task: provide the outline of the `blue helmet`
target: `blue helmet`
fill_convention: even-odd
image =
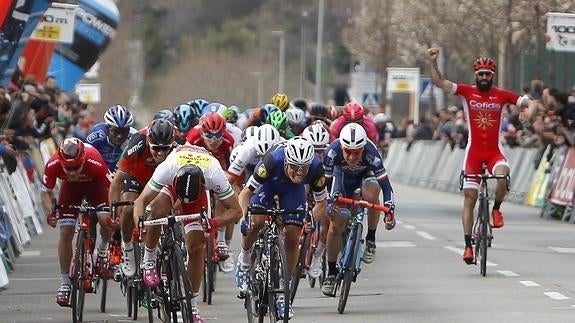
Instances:
[[[211,112],[216,112],[223,116],[223,110],[224,112],[227,108],[224,104],[218,103],[211,103],[207,105],[202,109],[202,115],[204,115]]]
[[[197,98],[199,99],[190,100],[192,101],[187,102],[191,107],[193,103],[195,103],[199,109],[200,112],[203,111],[204,107],[211,103],[206,100],[201,98]]]
[[[104,120],[106,124],[110,127],[123,128],[127,128],[131,127],[134,121],[133,115],[131,113],[127,108],[121,105],[114,105],[107,109],[104,115]]]
[[[268,104],[264,104],[262,108],[262,111],[264,115],[265,120],[269,120],[270,117],[272,113],[278,110],[279,110],[279,108],[273,104],[269,103]]]
[[[174,111],[174,123],[178,130],[182,132],[188,132],[194,125],[193,120],[198,117],[195,113],[190,105],[186,104],[180,104]]]
[[[168,121],[173,122],[173,113],[169,110],[164,109],[159,111],[153,116],[153,120],[163,119]]]

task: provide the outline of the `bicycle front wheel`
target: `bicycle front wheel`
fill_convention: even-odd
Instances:
[[[76,238],[76,246],[72,266],[72,274],[71,278],[72,282],[72,288],[71,292],[70,305],[72,308],[73,323],[81,322],[83,318],[84,296],[85,296],[84,285],[85,276],[83,271],[86,263],[86,252],[85,247],[86,231],[80,231]]]
[[[191,301],[193,293],[191,283],[189,279],[183,257],[182,251],[178,245],[174,243],[172,253],[170,269],[172,274],[171,276],[172,280],[171,288],[172,288],[171,294],[174,298],[173,300],[177,302],[179,306],[172,308],[172,316],[173,322],[178,322],[177,312],[176,309],[179,308],[181,312],[182,319],[184,323],[193,323],[192,308]]]
[[[283,240],[281,238],[277,238],[274,244],[271,245],[269,251],[270,262],[269,275],[269,282],[270,288],[268,291],[268,315],[270,322],[280,321],[286,323],[289,321],[290,294],[289,277],[287,259]],[[283,313],[278,313],[276,301],[283,296]],[[282,315],[284,319],[279,319]]]
[[[350,248],[348,257],[346,262],[344,268],[342,268],[342,279],[339,302],[338,303],[338,312],[343,315],[347,302],[352,281],[354,279],[356,259],[359,255],[360,241],[361,243],[358,233],[362,232],[363,226],[361,223],[358,223],[353,233],[349,235],[349,240],[347,244],[346,243],[346,248]]]
[[[489,210],[488,200],[484,198],[481,202],[483,206],[481,215],[482,219],[480,229],[481,233],[480,248],[480,259],[481,257],[480,266],[480,272],[482,276],[486,276],[487,257],[488,241],[488,236],[489,214],[488,210]]]

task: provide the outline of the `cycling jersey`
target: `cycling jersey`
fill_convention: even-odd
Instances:
[[[157,165],[152,156],[147,141],[147,128],[143,128],[137,133],[131,136],[126,148],[124,150],[117,165],[117,171],[134,178],[139,183],[140,187],[144,187],[152,175]]]
[[[86,142],[90,144],[99,151],[107,166],[110,171],[114,172],[116,169],[118,161],[124,149],[127,145],[129,138],[119,147],[111,143],[109,139],[108,134],[109,126],[104,122],[96,124],[92,129],[86,138]],[[130,135],[137,133],[137,130],[131,127],[130,130]]]
[[[309,184],[314,196],[314,201],[321,201],[327,199],[327,192],[325,186],[324,170],[322,165],[317,156],[314,157],[307,174],[301,183],[293,183],[286,174],[285,165],[284,143],[280,143],[271,147],[266,153],[260,162],[259,161],[253,174],[249,179],[246,185],[249,189],[255,193],[251,199],[251,204],[261,205],[270,208],[276,206],[274,196],[277,195],[279,199],[279,207],[283,209],[306,209],[306,198],[305,185]],[[302,225],[305,216],[301,215],[285,215],[283,218],[284,223],[289,224]]]
[[[227,171],[230,174],[237,177],[242,177],[242,176],[246,170],[252,173],[256,164],[257,164],[260,159],[256,152],[256,148],[253,141],[253,136],[252,138],[248,138],[245,142],[235,148],[234,149],[231,154],[235,158],[230,158],[230,165]]]
[[[242,130],[240,128],[233,124],[228,122],[227,124],[226,122],[226,131],[231,135],[234,140],[234,145],[232,146],[236,147],[241,141],[242,134]]]
[[[46,192],[50,192],[55,188],[57,178],[62,181],[58,200],[58,204],[68,204],[79,205],[84,197],[91,205],[95,206],[108,203],[108,191],[111,181],[112,176],[99,152],[93,147],[85,143],[85,160],[80,174],[77,179],[71,180],[66,174],[58,159],[58,151],[47,161],[44,170],[44,174],[42,182],[42,191]],[[79,211],[60,209],[59,212],[61,218],[66,218],[75,219]],[[74,225],[75,221],[70,222],[60,222],[64,225]]]
[[[468,174],[477,174],[481,173],[481,166],[483,162],[487,163],[488,170],[492,172],[495,167],[499,165],[504,165],[508,167],[507,159],[504,154],[500,141],[500,132],[504,107],[509,104],[520,106],[527,97],[521,96],[509,91],[492,86],[488,92],[479,91],[476,86],[472,86],[467,84],[454,84],[450,93],[461,96],[464,109],[465,117],[469,131],[469,137],[466,149],[466,154],[464,160],[464,172]],[[479,179],[465,179],[464,188],[478,188]]]
[[[379,142],[379,136],[377,128],[374,122],[370,119],[364,116],[362,121],[358,122],[363,126],[367,133],[368,138],[375,143]],[[342,128],[348,123],[343,115],[341,116],[331,123],[330,128],[330,141],[333,141],[338,138]]]
[[[227,169],[229,164],[229,158],[234,145],[234,140],[232,136],[226,131],[224,131],[222,141],[219,147],[214,151],[209,151],[220,163],[220,164],[223,169]],[[202,147],[207,149],[202,133],[199,127],[195,127],[189,131],[186,139],[189,143],[193,145]]]
[[[360,187],[365,179],[375,178],[383,193],[384,203],[393,203],[393,190],[383,163],[383,159],[375,145],[370,140],[364,147],[361,160],[357,166],[352,167],[348,165],[344,158],[341,144],[339,139],[335,139],[330,145],[324,159],[325,176],[328,181],[333,180],[332,193],[340,193],[346,197],[352,197],[354,191]]]

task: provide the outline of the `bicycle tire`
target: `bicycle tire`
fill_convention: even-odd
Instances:
[[[215,277],[214,273],[216,265],[213,260],[215,250],[213,248],[213,242],[214,236],[210,233],[206,240],[205,263],[204,272],[205,278],[206,276],[205,283],[206,283],[204,287],[206,292],[206,301],[208,305],[212,305],[212,295],[214,291],[214,283]]]
[[[270,247],[269,253],[270,259],[269,278],[271,286],[274,290],[270,292],[269,290],[267,291],[268,297],[268,317],[271,322],[281,321],[276,318],[277,309],[275,301],[278,294],[283,294],[285,303],[284,308],[283,318],[282,322],[287,323],[289,320],[289,308],[291,305],[289,301],[291,299],[290,295],[289,276],[288,270],[287,257],[283,240],[278,237]],[[281,281],[283,279],[283,287]]]
[[[70,306],[72,309],[72,318],[74,323],[81,321],[81,312],[83,309],[82,307],[78,307],[80,302],[79,295],[80,291],[83,291],[82,271],[84,267],[85,247],[84,242],[85,232],[81,230],[76,238],[76,244],[73,261],[73,270],[71,278],[72,284],[70,300]]]
[[[300,238],[299,253],[295,270],[292,276],[290,290],[290,304],[293,304],[297,291],[301,277],[301,273],[302,273],[306,266],[306,262],[308,249],[310,244],[311,234],[304,232],[301,240]]]
[[[315,229],[311,234],[310,241],[308,249],[306,256],[306,264],[307,268],[310,268],[312,263],[314,254],[316,250],[317,246],[319,242],[319,233],[321,229],[321,225],[320,222],[317,222]],[[310,288],[315,288],[315,286],[317,279],[312,277],[308,274],[307,277]]]
[[[131,318],[133,313],[132,312],[133,308],[132,307],[132,303],[133,291],[132,293],[133,288],[130,281],[128,281],[127,283],[126,300],[127,312],[128,317],[130,317]]]
[[[252,283],[250,285],[248,290],[245,294],[244,305],[247,315],[248,323],[253,323],[263,321],[263,315],[261,321],[260,321],[261,303],[261,297],[263,294],[263,290],[261,287],[265,284],[256,279],[255,268],[260,266],[261,257],[260,253],[260,249],[257,245],[252,252],[252,259],[249,274]]]
[[[357,223],[354,234],[350,238],[351,240],[348,247],[352,248],[351,253],[348,257],[345,267],[342,274],[343,276],[341,285],[340,296],[338,304],[338,311],[341,315],[344,313],[348,298],[351,285],[354,279],[356,259],[359,254],[359,249],[361,242],[361,238],[358,234],[362,231],[363,227],[362,223]]]
[[[107,312],[106,311],[106,300],[107,294],[108,280],[101,277],[98,278],[102,285],[101,292],[100,307],[100,311],[103,313]]]
[[[176,243],[173,246],[171,261],[172,279],[174,279],[176,290],[171,292],[175,292],[175,298],[180,304],[179,308],[182,315],[182,319],[184,323],[193,323],[192,307],[191,300],[193,295],[192,286],[188,276],[181,249]],[[175,323],[178,323],[177,311],[172,310],[172,317]]]
[[[480,272],[483,277],[487,276],[486,275],[487,257],[488,232],[489,216],[488,212],[489,208],[488,200],[486,198],[482,200],[483,207],[482,220],[480,230],[481,230],[480,253],[481,257],[480,268]]]

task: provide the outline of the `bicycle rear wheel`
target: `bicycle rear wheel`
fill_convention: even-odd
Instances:
[[[356,259],[359,255],[360,239],[358,233],[362,232],[363,226],[361,223],[357,223],[355,231],[350,234],[348,243],[346,244],[346,248],[350,248],[346,263],[344,268],[342,268],[342,281],[341,285],[340,298],[338,304],[338,312],[343,315],[346,305],[348,299],[352,281],[354,280],[355,269]]]
[[[299,249],[299,254],[298,259],[294,273],[292,275],[290,290],[290,304],[292,304],[294,300],[297,290],[301,276],[306,267],[307,252],[309,248],[311,237],[311,233],[306,233],[304,232],[300,240]]]
[[[172,252],[170,269],[172,272],[172,284],[171,288],[173,288],[171,292],[176,302],[180,305],[172,308],[172,318],[174,322],[178,322],[177,311],[178,307],[181,312],[181,316],[184,323],[192,323],[193,321],[191,300],[193,295],[191,282],[189,280],[185,264],[183,259],[183,255],[179,245],[175,244],[174,243]]]
[[[285,323],[289,321],[290,294],[289,277],[287,261],[287,256],[285,250],[284,243],[282,239],[278,237],[270,247],[269,254],[270,259],[269,278],[268,278],[272,289],[268,291],[268,317],[271,322],[281,321]],[[284,302],[283,321],[277,318],[278,310],[276,307],[276,298],[283,295]]]
[[[76,246],[73,261],[73,270],[71,279],[72,281],[72,288],[71,292],[70,305],[72,308],[73,323],[81,322],[83,317],[84,297],[85,293],[84,288],[84,279],[87,279],[84,274],[85,260],[86,255],[85,244],[86,235],[85,231],[80,231],[76,238]]]
[[[203,292],[203,301],[210,305],[212,304],[212,295],[214,291],[215,279],[215,272],[217,265],[213,260],[214,254],[215,251],[213,247],[214,245],[212,240],[215,237],[211,234],[205,238],[204,267],[204,272],[202,288]]]

